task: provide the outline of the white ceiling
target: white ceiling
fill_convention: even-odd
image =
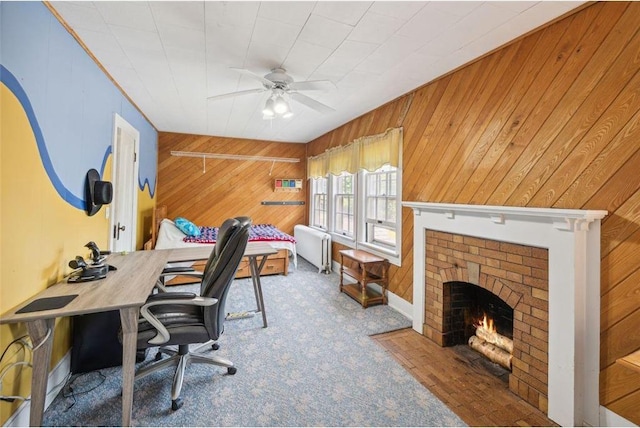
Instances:
[[[127,94],[159,131],[305,143],[512,40],[584,3],[572,1],[375,1],[269,1],[263,2],[219,1],[55,2],[51,4]],[[262,110],[268,93],[262,93],[221,100],[207,100],[208,96],[261,87],[258,81],[229,68],[244,68],[263,76],[276,67],[285,68],[295,81],[330,79],[338,87],[328,92],[303,92],[309,96],[334,108],[335,112],[322,114],[296,102],[292,104],[294,116],[288,119],[262,120]]]

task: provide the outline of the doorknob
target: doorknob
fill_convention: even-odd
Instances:
[[[125,231],[125,225],[120,225],[120,223],[119,221],[117,225],[114,225],[114,231],[113,235],[115,239],[119,239],[120,231]]]

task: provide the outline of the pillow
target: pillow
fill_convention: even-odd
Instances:
[[[200,236],[200,229],[193,223],[186,219],[182,217],[178,217],[174,220],[176,227],[188,236],[193,236],[195,237]]]

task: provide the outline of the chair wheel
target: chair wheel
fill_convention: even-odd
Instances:
[[[213,343],[211,346],[213,350],[218,350],[220,349],[220,345],[217,343]]]
[[[235,367],[228,367],[227,371],[229,375],[233,375],[236,374],[237,370],[237,368]]]
[[[179,398],[175,400],[172,400],[172,404],[171,407],[173,411],[175,411],[179,409],[183,406],[184,402],[182,398]]]

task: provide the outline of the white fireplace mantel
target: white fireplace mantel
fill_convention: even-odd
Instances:
[[[439,231],[549,249],[549,324],[548,417],[563,426],[600,425],[599,409],[600,301],[600,220],[608,214],[605,210],[590,210],[531,208],[413,202],[403,202],[403,206],[412,208],[414,212],[413,321],[413,328],[422,334],[425,314],[425,229]]]

